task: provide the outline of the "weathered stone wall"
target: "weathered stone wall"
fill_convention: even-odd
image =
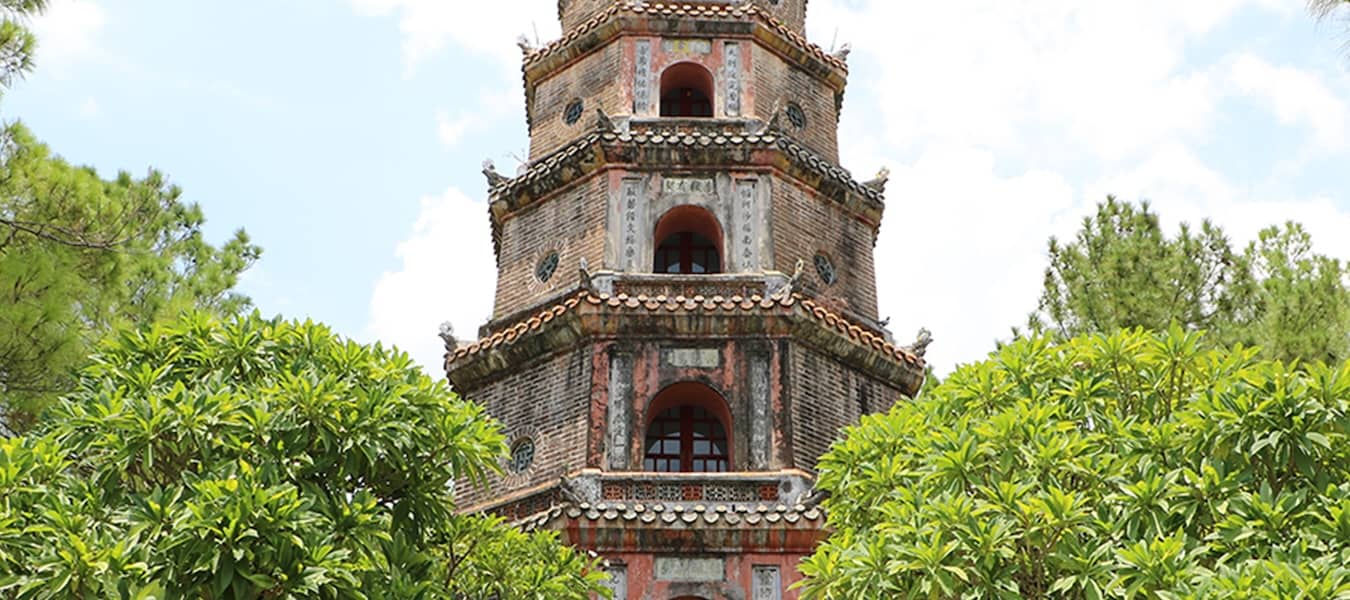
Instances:
[[[602,263],[605,249],[607,180],[602,176],[583,181],[520,213],[510,216],[503,222],[494,318],[511,315],[576,286],[580,261],[584,257],[593,269]],[[540,260],[552,252],[559,253],[558,268],[547,282],[540,282],[535,275]]]
[[[798,128],[785,117],[780,117],[783,129],[793,138],[831,162],[838,162],[837,126],[839,116],[833,90],[822,81],[791,65],[769,50],[757,44],[752,44],[753,80],[748,87],[754,90],[754,116],[768,121],[776,101],[782,111],[786,111],[790,101],[801,107],[806,121],[805,127]]]
[[[791,430],[794,467],[813,471],[818,460],[842,434],[842,428],[858,423],[862,415],[887,411],[902,398],[900,391],[849,369],[811,348],[795,343],[789,349],[787,382],[784,388],[792,416]]]
[[[475,390],[460,390],[465,397],[484,406],[489,414],[502,422],[510,445],[528,437],[535,445],[532,465],[522,473],[513,473],[507,468],[501,476],[490,476],[486,487],[477,487],[466,481],[457,482],[457,502],[462,507],[469,507],[500,498],[540,484],[555,482],[567,472],[578,470],[585,465],[591,377],[591,362],[587,347],[568,352],[561,353],[532,364],[519,365],[514,374]]]
[[[772,216],[774,269],[791,274],[798,259],[805,261],[804,284],[817,292],[824,303],[873,320],[877,319],[877,306],[873,250],[874,238],[873,227],[849,214],[839,203],[825,199],[789,180],[775,179]],[[823,253],[833,262],[838,280],[830,286],[820,279],[813,259],[817,253]]]
[[[540,82],[533,91],[533,97],[527,108],[530,112],[531,134],[530,159],[535,160],[594,129],[596,117],[596,108],[600,108],[610,115],[630,113],[631,100],[626,95],[626,88],[621,78],[624,44],[621,38],[582,58],[578,62]],[[564,120],[565,110],[569,104],[578,99],[582,101],[583,108],[581,116],[575,123],[569,124]]]

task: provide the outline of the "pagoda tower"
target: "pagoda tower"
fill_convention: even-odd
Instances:
[[[881,223],[885,175],[862,183],[838,165],[837,128],[847,77],[846,53],[826,53],[803,36],[807,0],[735,0],[667,4],[626,0],[558,0],[563,37],[539,49],[522,42],[530,159],[514,177],[501,176],[488,164],[491,224],[498,270],[494,313],[473,344],[448,346],[445,369],[455,389],[504,423],[511,449],[509,465],[484,488],[462,485],[461,509],[501,514],[527,528],[559,530],[566,542],[605,557],[616,599],[796,599],[797,564],[826,534],[813,484],[815,463],[846,426],[917,393],[924,377],[923,341],[901,348],[878,319],[873,251]]]

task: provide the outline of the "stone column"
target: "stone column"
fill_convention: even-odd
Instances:
[[[632,433],[633,379],[634,360],[632,354],[625,351],[612,350],[610,356],[610,369],[608,387],[607,422],[605,458],[609,470],[630,470],[630,448],[632,444]]]
[[[772,423],[770,373],[770,355],[765,349],[755,349],[747,352],[748,372],[748,388],[750,416],[749,470],[766,470],[770,468],[772,439]]]

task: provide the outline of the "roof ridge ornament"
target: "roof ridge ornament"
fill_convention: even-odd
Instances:
[[[494,162],[490,159],[485,159],[482,164],[482,172],[487,180],[490,190],[497,188],[509,182],[510,178],[504,176],[497,172]]]
[[[926,349],[933,341],[933,337],[930,331],[926,328],[921,328],[918,333],[915,342],[902,348],[920,358],[924,358],[926,354]]]
[[[596,109],[595,129],[602,132],[614,132],[617,128],[612,120],[601,107],[597,107]]]
[[[784,300],[792,296],[795,288],[803,278],[805,270],[805,261],[799,258],[796,262],[794,268],[794,272],[784,285],[772,294],[771,300],[778,301]]]
[[[883,166],[878,172],[874,179],[864,182],[862,185],[879,193],[884,193],[886,185],[889,180],[891,172],[888,167]]]

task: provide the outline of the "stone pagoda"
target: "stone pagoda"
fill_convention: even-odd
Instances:
[[[861,183],[838,165],[837,128],[847,77],[846,52],[828,53],[804,39],[806,0],[736,0],[667,4],[626,0],[558,0],[563,37],[541,48],[521,41],[531,156],[514,178],[485,165],[498,276],[493,316],[472,345],[448,344],[445,369],[455,389],[503,422],[512,448],[508,466],[484,488],[462,485],[461,509],[501,514],[527,528],[559,530],[566,542],[605,557],[616,599],[796,599],[797,564],[826,534],[813,484],[815,463],[845,427],[917,393],[923,379],[925,341],[898,347],[878,317],[873,251],[882,217],[885,174]]]

